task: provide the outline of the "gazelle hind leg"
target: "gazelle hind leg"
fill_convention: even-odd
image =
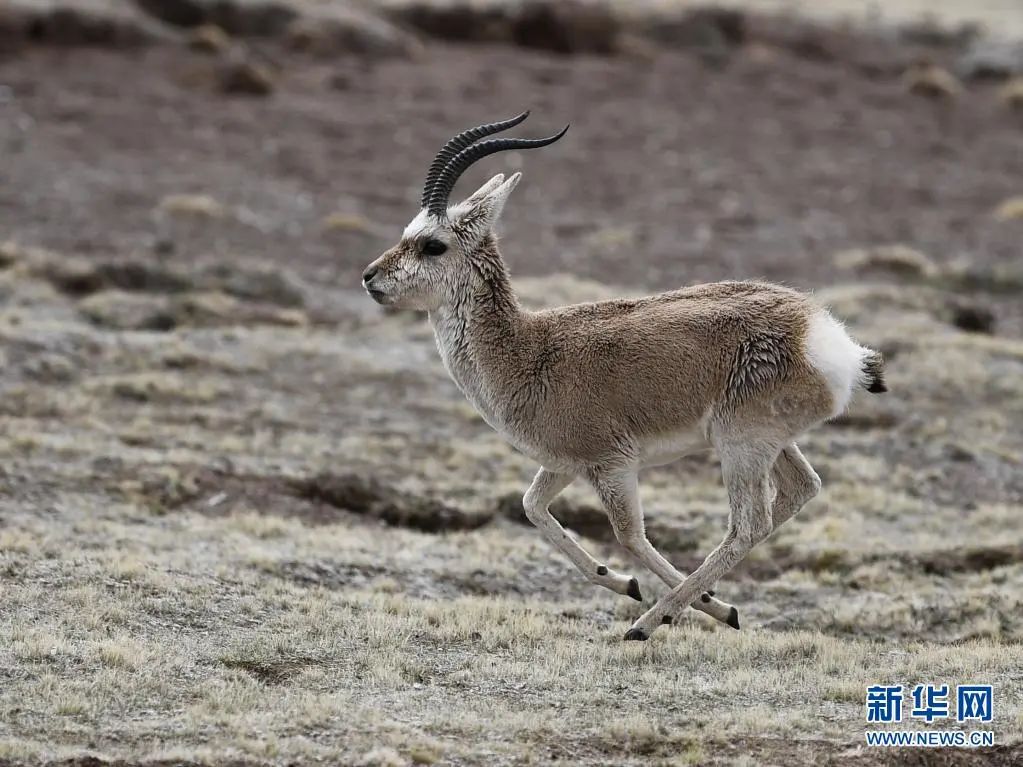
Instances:
[[[758,443],[732,443],[719,446],[722,462],[722,471],[729,498],[730,511],[728,532],[722,541],[692,574],[662,598],[633,624],[625,636],[625,640],[645,640],[664,622],[675,619],[682,610],[742,561],[752,548],[767,537],[772,530],[770,471],[778,452],[778,444]]]
[[[638,601],[643,601],[637,579],[617,572],[596,560],[571,537],[549,511],[549,504],[574,479],[571,475],[555,473],[541,467],[523,499],[523,506],[527,517],[552,545],[568,557],[577,568],[589,581],[618,593],[627,595]]]
[[[589,478],[607,512],[616,537],[623,547],[670,588],[675,588],[685,580],[685,576],[657,551],[646,536],[642,507],[638,492],[637,474],[633,469],[613,472],[591,474]],[[739,629],[738,612],[735,607],[714,598],[712,594],[704,592],[691,606],[734,628]]]
[[[821,480],[795,444],[791,443],[781,451],[772,468],[772,477],[778,492],[772,507],[772,527],[775,531],[785,522],[793,516],[810,500],[816,496],[821,487]]]

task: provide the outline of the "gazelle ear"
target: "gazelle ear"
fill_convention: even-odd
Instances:
[[[487,209],[488,225],[492,226],[500,216],[506,201],[521,179],[522,173],[516,172],[510,177],[498,185],[485,196],[481,203]]]
[[[500,216],[508,197],[521,179],[521,173],[515,173],[506,180],[499,174],[463,203],[451,210],[453,224],[462,236],[470,241],[477,241],[490,231]]]
[[[503,183],[505,178],[504,174],[499,173],[494,176],[471,195],[464,200],[462,204],[470,205],[474,205],[478,203]]]

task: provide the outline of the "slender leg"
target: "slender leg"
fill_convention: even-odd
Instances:
[[[772,474],[778,493],[772,508],[773,529],[775,530],[794,515],[820,491],[821,480],[795,444],[791,443],[782,450],[772,469]]]
[[[642,507],[638,492],[637,476],[633,469],[619,472],[595,474],[590,479],[607,512],[616,537],[621,544],[646,567],[672,589],[678,586],[685,580],[685,576],[657,551],[646,536]],[[739,629],[738,612],[734,606],[724,603],[705,592],[691,606],[734,628]]]
[[[567,556],[588,580],[618,593],[627,595],[638,601],[643,601],[637,579],[618,573],[596,560],[575,541],[549,512],[549,504],[574,478],[570,475],[553,473],[541,467],[524,497],[523,504],[527,517],[541,532],[549,542]]]
[[[646,640],[661,623],[672,620],[702,592],[709,588],[743,559],[753,547],[768,536],[772,529],[769,471],[777,455],[777,448],[766,445],[727,445],[722,451],[722,470],[730,504],[729,530],[722,542],[689,577],[662,598],[636,621],[626,634],[625,639]]]

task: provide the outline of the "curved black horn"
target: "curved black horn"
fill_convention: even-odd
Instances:
[[[434,215],[443,217],[446,213],[449,196],[454,186],[464,171],[474,163],[487,156],[502,151],[516,149],[531,149],[543,147],[552,144],[564,136],[570,126],[566,125],[558,134],[542,139],[490,139],[467,147],[454,156],[439,175],[425,207]]]
[[[429,168],[424,185],[422,200],[422,207],[427,207],[432,192],[438,178],[448,163],[460,152],[482,138],[512,128],[523,122],[531,113],[527,110],[515,117],[502,121],[478,126],[460,133],[448,141],[436,156]]]

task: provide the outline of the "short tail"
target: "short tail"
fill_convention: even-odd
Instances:
[[[867,348],[862,359],[861,368],[863,374],[862,385],[869,393],[883,393],[889,391],[884,379],[884,361],[881,353]]]

